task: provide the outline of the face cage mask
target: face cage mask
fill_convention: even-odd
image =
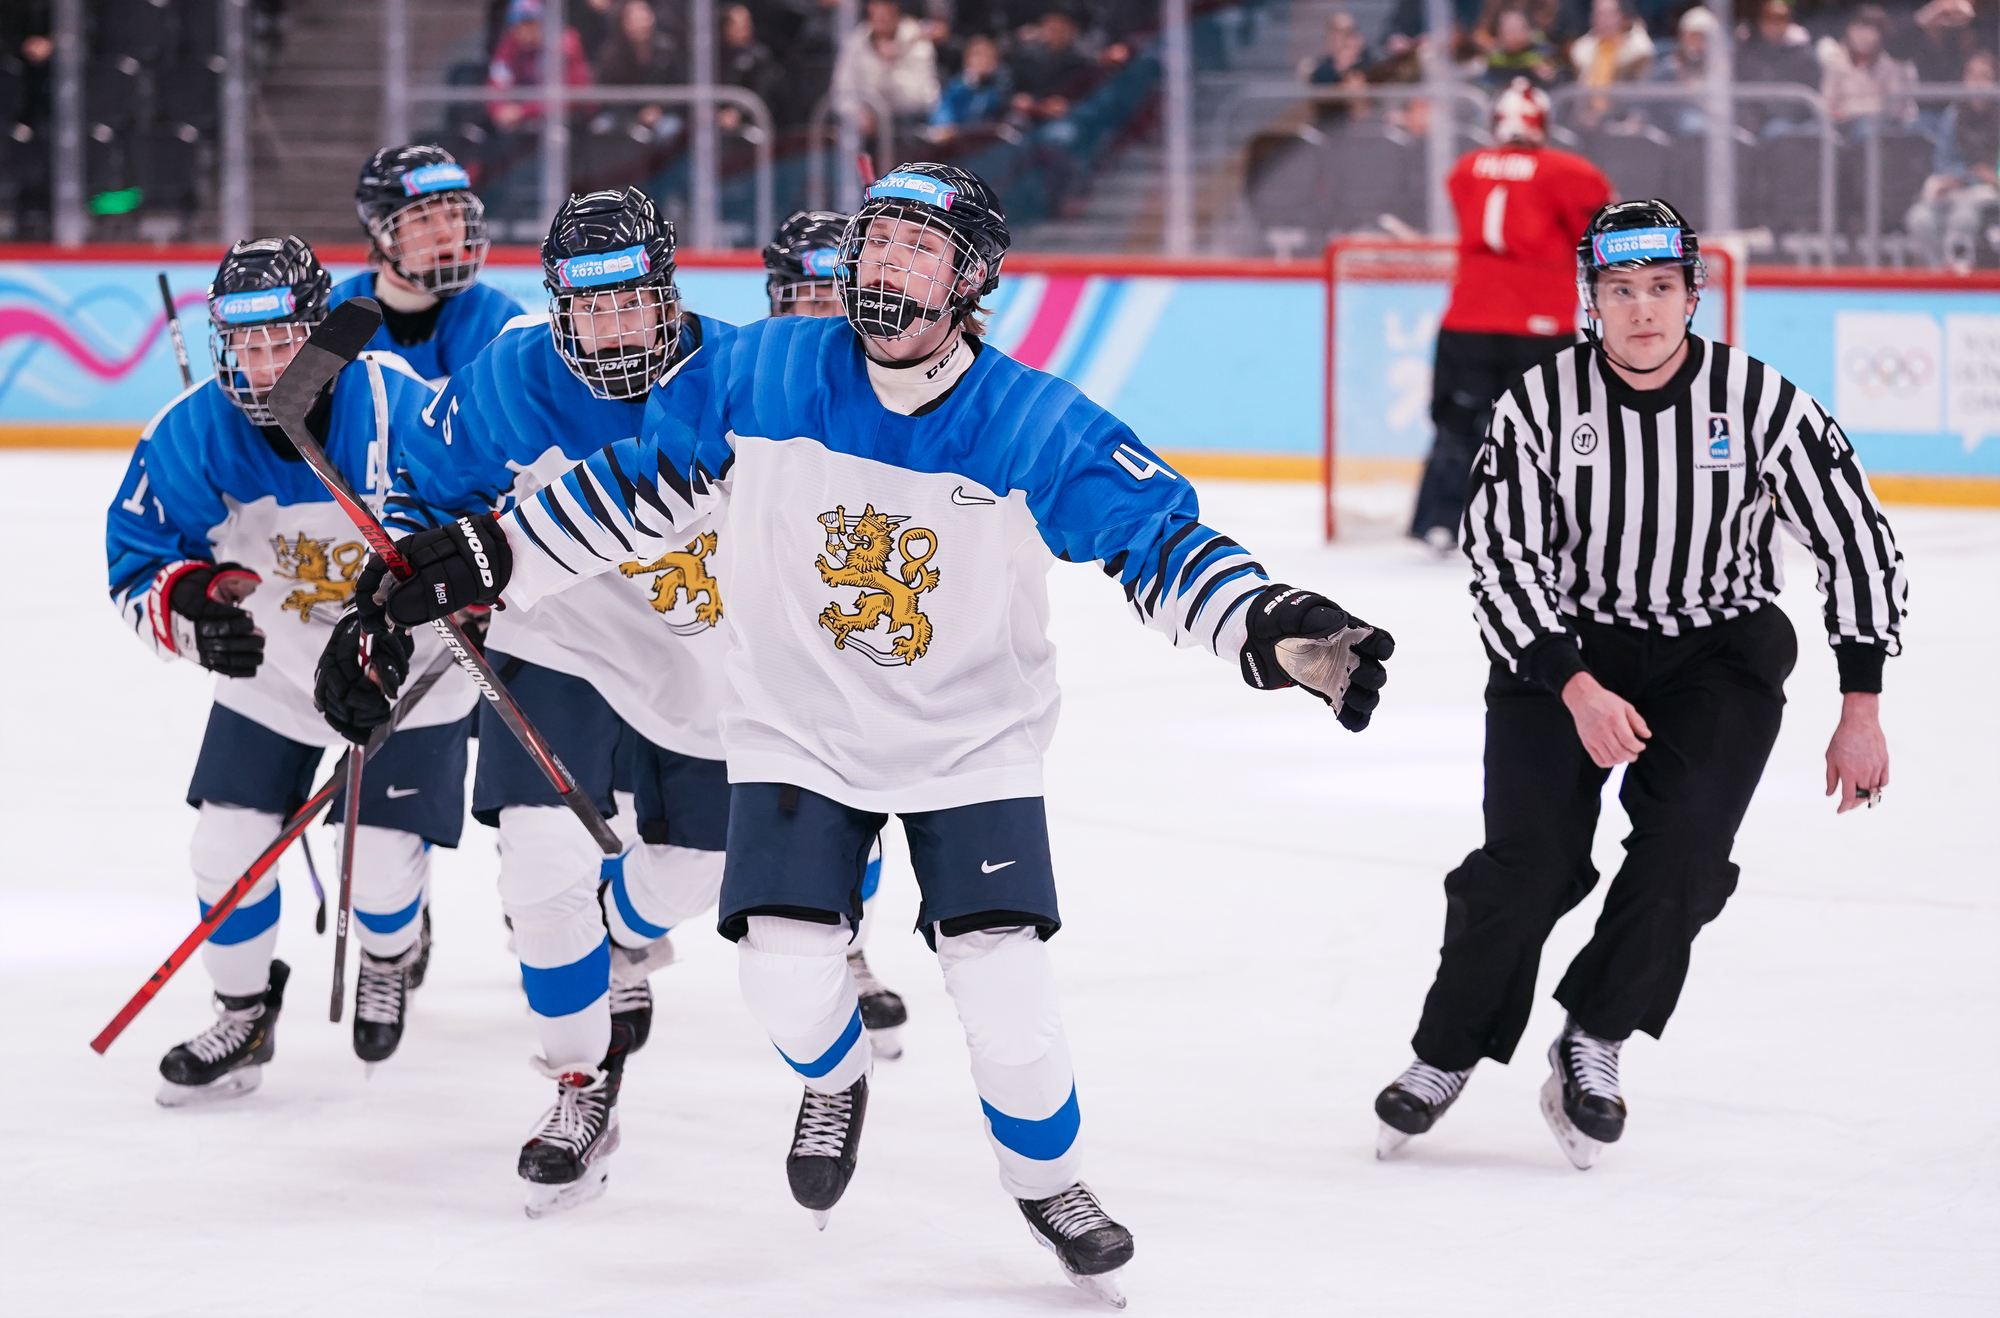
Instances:
[[[485,227],[483,201],[470,192],[451,192],[425,197],[395,211],[384,221],[369,225],[376,246],[396,274],[414,286],[444,300],[459,294],[476,282],[490,246]],[[437,228],[454,226],[463,238],[457,244],[435,242]]]
[[[262,391],[252,389],[249,374],[238,358],[247,348],[268,346],[274,350],[289,345],[304,345],[314,326],[310,323],[292,321],[245,326],[222,326],[210,323],[210,347],[216,380],[220,389],[254,426],[265,427],[279,424],[267,404],[269,392],[276,385],[276,375]]]
[[[635,289],[552,293],[550,301],[552,335],[557,351],[573,374],[598,398],[613,401],[641,401],[664,373],[677,348],[680,328],[677,317],[678,293],[671,285],[648,285]],[[621,318],[654,319],[651,326],[620,328]],[[638,300],[621,308],[615,305],[619,297],[637,292]]]
[[[983,265],[952,226],[927,213],[899,209],[858,216],[841,245],[838,270],[839,288],[847,319],[858,334],[880,343],[919,337],[941,318],[960,316],[977,302],[976,289],[983,279]],[[901,274],[902,290],[870,285],[876,279]],[[888,230],[882,240],[868,236],[885,223]]]
[[[1597,268],[1579,265],[1576,281],[1579,298],[1586,311],[1586,336],[1596,349],[1614,362],[1598,328],[1601,317],[1596,300],[1595,277],[1617,267]],[[1700,296],[1706,285],[1705,265],[1697,255],[1693,259],[1671,262],[1687,271],[1687,291],[1695,297],[1697,306],[1684,317],[1684,340],[1691,334]],[[1651,374],[1665,367],[1638,368],[1617,362],[1624,369],[1637,374]],[[1666,263],[1655,261],[1635,268],[1643,269]]]
[[[846,314],[839,281],[832,279],[798,281],[780,286],[769,292],[771,316],[814,314],[800,309],[803,304],[827,304],[835,310],[826,314]]]

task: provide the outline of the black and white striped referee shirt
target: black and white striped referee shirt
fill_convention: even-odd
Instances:
[[[1569,620],[1578,617],[1673,635],[1749,613],[1778,597],[1783,572],[1774,533],[1780,524],[1818,559],[1826,628],[1839,662],[1842,691],[1879,691],[1883,659],[1897,653],[1908,588],[1901,554],[1845,434],[1820,404],[1763,363],[1729,346],[1690,336],[1688,357],[1669,383],[1655,391],[1632,390],[1586,344],[1578,344],[1525,374],[1498,400],[1486,442],[1475,464],[1461,539],[1473,567],[1476,611],[1487,646],[1513,673],[1557,690],[1585,666]]]

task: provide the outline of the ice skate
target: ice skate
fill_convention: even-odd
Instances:
[[[868,967],[864,951],[855,951],[847,956],[848,966],[856,982],[863,1025],[868,1032],[873,1056],[893,1061],[901,1056],[900,1029],[907,1021],[907,1010],[901,997],[881,984]]]
[[[1589,1170],[1605,1146],[1621,1137],[1627,1110],[1619,1090],[1618,1057],[1623,1042],[1602,1039],[1583,1030],[1571,1018],[1549,1050],[1552,1073],[1540,1092],[1540,1104],[1544,1117],[1566,1156],[1578,1170]]]
[[[639,949],[628,949],[614,942],[611,949],[610,1008],[615,1025],[623,1025],[630,1033],[629,1052],[637,1052],[649,1038],[654,1004],[648,978],[652,971],[673,964],[674,950],[669,937],[663,936]]]
[[[420,980],[420,968],[429,950],[421,934],[418,940],[396,958],[379,958],[364,950],[360,957],[356,987],[356,1003],[352,1034],[354,1053],[371,1068],[393,1055],[400,1043],[406,1021],[410,994]]]
[[[1374,1106],[1380,1122],[1376,1152],[1377,1159],[1386,1159],[1398,1152],[1413,1136],[1425,1133],[1433,1127],[1461,1093],[1472,1070],[1446,1071],[1418,1059],[1378,1095]]]
[[[275,960],[270,965],[267,988],[262,993],[237,997],[215,994],[218,1021],[201,1034],[169,1050],[159,1066],[164,1082],[155,1099],[163,1107],[181,1107],[208,1103],[246,1095],[260,1085],[262,1065],[274,1057],[275,1029],[290,968],[283,961]]]
[[[796,1202],[812,1211],[816,1228],[824,1230],[831,1209],[840,1200],[853,1176],[867,1102],[868,1083],[865,1075],[847,1089],[833,1095],[806,1088],[795,1126],[794,1142],[786,1161],[787,1177]]]
[[[1108,1217],[1087,1185],[1080,1182],[1054,1196],[1038,1200],[1016,1200],[1036,1241],[1055,1254],[1068,1279],[1079,1288],[1120,1310],[1127,1304],[1115,1274],[1131,1259],[1135,1248],[1131,1232]]]
[[[608,1159],[619,1147],[618,1094],[622,1078],[622,1056],[614,1042],[614,1053],[602,1067],[551,1068],[535,1058],[536,1068],[557,1081],[558,1095],[521,1150],[517,1171],[526,1187],[525,1215],[536,1219],[575,1208],[602,1196],[608,1182]]]

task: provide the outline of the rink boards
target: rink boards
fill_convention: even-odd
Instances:
[[[1020,257],[990,299],[990,342],[1029,364],[1063,376],[1128,422],[1149,445],[1176,455],[1207,456],[1209,471],[1312,477],[1323,445],[1327,288],[1316,264],[1112,261]],[[2000,278],[1947,279],[1892,271],[1849,275],[1754,270],[1740,310],[1745,346],[1835,409],[1872,474],[1913,477],[1905,492],[1955,491],[1953,501],[2000,502]],[[0,248],[0,445],[122,447],[180,386],[154,277],[164,269],[175,291],[198,378],[207,368],[207,330],[202,293],[214,267],[202,249],[118,250],[114,258],[70,259],[49,249]],[[1339,455],[1408,464],[1427,450],[1431,349],[1448,290],[1441,280],[1343,283],[1332,327],[1342,347],[1334,386]],[[764,314],[763,274],[740,257],[689,258],[678,275],[688,307],[740,323]],[[486,278],[535,311],[546,299],[531,254],[509,252],[490,263]],[[360,269],[358,249],[327,250],[336,279]],[[1711,299],[1696,328],[1714,334],[1721,327]]]

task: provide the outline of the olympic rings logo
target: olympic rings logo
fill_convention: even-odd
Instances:
[[[1886,345],[1875,347],[1856,347],[1847,354],[1843,367],[1846,378],[1867,397],[1913,398],[1932,387],[1937,379],[1937,368],[1932,353],[1923,347],[1901,348]]]

